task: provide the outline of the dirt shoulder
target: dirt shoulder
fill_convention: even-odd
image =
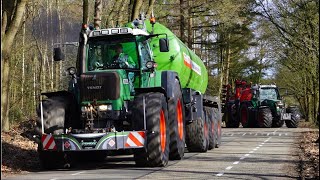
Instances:
[[[37,153],[37,144],[30,140],[34,132],[30,131],[33,129],[35,121],[25,121],[14,127],[13,127],[11,131],[7,133],[2,132],[1,135],[2,151],[2,155],[1,176],[5,177],[28,173],[29,172],[35,172],[41,170]],[[298,152],[296,152],[299,157],[299,164],[297,164],[297,169],[302,179],[319,179],[319,142],[315,142],[319,139],[319,129],[313,127],[307,132],[303,132],[297,140]],[[309,127],[310,125],[303,123],[299,126],[304,127]]]
[[[10,176],[17,174],[23,174],[23,173],[39,171],[40,170],[39,159],[37,153],[37,144],[29,139],[34,133],[29,129],[33,129],[34,121],[25,121],[14,127],[8,133],[1,132],[2,157],[1,172],[1,176],[5,177]]]
[[[302,179],[319,179],[319,129],[314,128],[310,128],[310,131],[301,133],[300,137],[298,140],[299,149],[298,153],[299,159],[299,165],[297,168]]]

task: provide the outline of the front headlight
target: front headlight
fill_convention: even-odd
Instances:
[[[113,110],[112,109],[112,105],[100,105],[99,107],[98,105],[98,110],[101,111]]]
[[[280,101],[276,103],[279,108],[282,108],[284,105],[282,101]]]

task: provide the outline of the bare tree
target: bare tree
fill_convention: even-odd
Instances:
[[[94,28],[99,29],[101,26],[101,15],[102,5],[102,1],[100,0],[95,0],[95,4],[94,15]]]
[[[3,7],[2,12],[2,28],[5,29],[3,33],[1,44],[1,52],[2,56],[1,63],[2,67],[1,71],[2,75],[2,85],[3,87],[1,93],[1,115],[2,131],[9,131],[9,120],[8,116],[9,112],[9,78],[10,76],[9,71],[10,67],[9,64],[11,53],[12,46],[17,33],[21,26],[21,22],[23,19],[23,15],[25,11],[28,0],[20,0],[15,2],[16,6],[12,9],[12,1],[7,0],[2,2]]]

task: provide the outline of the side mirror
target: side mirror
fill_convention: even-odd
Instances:
[[[169,52],[169,40],[166,38],[163,38],[159,39],[160,52]]]
[[[54,48],[54,61],[59,61],[64,60],[64,55],[59,47],[58,48]]]

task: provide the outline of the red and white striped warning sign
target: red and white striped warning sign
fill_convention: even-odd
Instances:
[[[127,140],[125,144],[125,147],[142,147],[144,146],[145,138],[145,132],[143,131],[137,131],[135,132],[130,132],[128,136]]]
[[[41,141],[43,145],[43,149],[46,150],[55,150],[57,149],[54,139],[52,135],[43,134],[41,140]]]

